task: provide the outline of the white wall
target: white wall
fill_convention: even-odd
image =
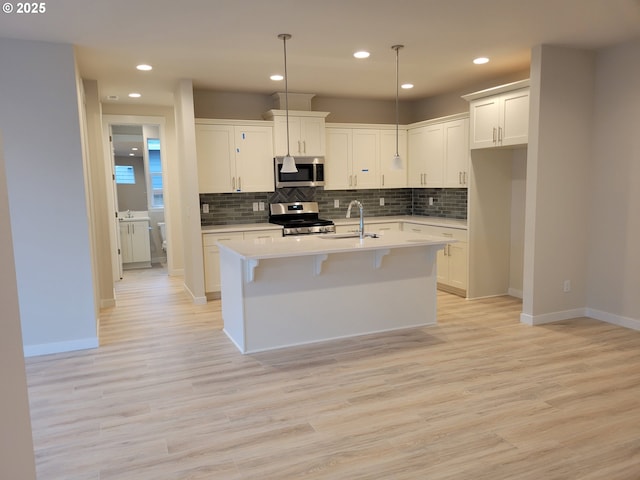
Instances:
[[[200,217],[197,161],[195,146],[195,134],[193,92],[192,81],[183,79],[175,89],[176,133],[180,163],[180,185],[182,212],[184,255],[184,284],[185,288],[195,303],[206,303]]]
[[[0,304],[2,309],[0,329],[0,380],[2,387],[2,408],[0,408],[0,478],[7,479],[35,480],[36,475],[27,390],[27,386],[20,325],[20,317],[12,241],[8,197],[5,174],[2,138],[0,131],[0,283]]]
[[[593,112],[594,78],[594,56],[592,52],[544,45],[532,49],[530,126],[527,165],[525,239],[522,320],[527,323],[541,323],[579,316],[583,313],[586,302],[590,191],[589,182]],[[563,280],[571,280],[571,292],[563,293]]]
[[[629,320],[634,320],[636,329],[640,327],[640,102],[640,39],[598,52],[596,64],[595,136],[593,141],[592,178],[589,205],[591,216],[588,287],[588,307],[599,312],[590,312],[602,318],[629,324]]]
[[[39,354],[97,346],[97,334],[90,252],[88,213],[84,185],[83,160],[73,46],[69,45],[17,40],[0,39],[0,57],[7,68],[0,69],[0,127],[4,134],[6,169],[23,338],[26,355]]]

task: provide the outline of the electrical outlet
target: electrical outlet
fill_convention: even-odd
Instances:
[[[253,212],[258,211],[259,207],[259,206],[258,202],[253,202]]]
[[[340,203],[339,199],[335,199],[334,202],[334,208],[338,208],[340,207]]]
[[[434,201],[433,197],[428,197],[428,202],[429,206],[433,206]]]
[[[202,205],[202,213],[209,213],[209,204],[205,204],[207,203],[203,204]]]
[[[563,285],[563,292],[565,292],[566,293],[571,291],[571,284],[570,280],[564,280]]]
[[[265,209],[265,203],[262,201],[260,201],[259,204],[259,211],[264,211]]]
[[[385,205],[385,201],[383,197],[382,196],[379,200],[379,202],[380,206],[384,206]]]

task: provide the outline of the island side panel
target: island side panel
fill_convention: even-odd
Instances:
[[[244,311],[244,262],[242,258],[230,250],[220,248],[221,298],[224,298],[221,308],[224,324],[223,331],[233,342],[241,352],[246,353]]]
[[[244,284],[244,316],[246,353],[371,333],[434,324],[436,320],[436,252],[442,246],[421,246],[391,249],[381,260],[376,269],[376,254],[373,250],[330,254],[321,264],[319,274],[316,256],[289,257],[261,260],[254,272],[254,280]],[[227,300],[223,295],[223,306]]]

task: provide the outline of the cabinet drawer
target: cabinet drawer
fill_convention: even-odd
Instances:
[[[443,227],[427,225],[422,225],[407,223],[405,223],[404,228],[405,231],[411,231],[418,233],[439,237],[449,238],[464,242],[467,242],[468,235],[466,230],[454,228]]]
[[[243,232],[231,232],[227,233],[203,233],[203,247],[216,246],[217,241],[226,240],[243,240]]]

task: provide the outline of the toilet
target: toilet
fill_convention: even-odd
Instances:
[[[167,250],[166,229],[166,226],[164,222],[158,222],[158,226],[160,230],[160,234],[162,243],[162,249],[165,253]]]

